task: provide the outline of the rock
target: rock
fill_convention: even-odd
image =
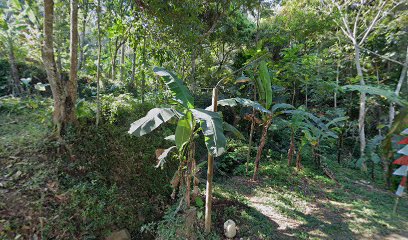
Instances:
[[[227,220],[224,224],[224,233],[226,237],[231,239],[232,238],[236,236],[236,225],[234,221],[229,219],[230,220]]]
[[[114,232],[109,236],[105,238],[107,239],[105,240],[131,240],[131,238],[130,234],[127,229],[122,229],[122,230]]]

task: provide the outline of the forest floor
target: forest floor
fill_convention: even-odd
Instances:
[[[299,171],[287,167],[283,161],[263,161],[260,173],[261,178],[257,183],[251,182],[247,176],[230,176],[216,179],[214,193],[214,225],[221,237],[223,222],[231,218],[237,223],[238,229],[237,239],[389,239],[408,239],[408,197],[401,199],[397,215],[392,214],[395,196],[392,192],[371,181],[359,170],[347,168],[334,162],[328,162],[329,167],[336,175],[337,182],[326,177],[315,169],[306,167]],[[50,163],[49,153],[42,151],[49,127],[46,123],[44,111],[30,110],[20,114],[9,113],[0,113],[0,239],[47,239],[47,235],[57,225],[67,224],[58,227],[67,231],[75,231],[81,217],[71,213],[69,208],[61,206],[69,205],[72,200],[68,196],[67,191],[60,188],[61,177],[56,165]],[[109,229],[109,216],[103,224]],[[92,233],[88,233],[88,239],[92,239]],[[79,210],[77,205],[72,205],[75,210]],[[63,231],[60,235],[65,236]]]

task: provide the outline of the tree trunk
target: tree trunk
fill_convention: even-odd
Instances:
[[[206,234],[210,233],[211,229],[211,225],[212,219],[211,217],[212,213],[212,202],[213,174],[213,170],[214,156],[210,153],[208,151],[207,170],[207,180],[206,189],[205,216],[205,232]],[[218,103],[218,90],[219,89],[215,88],[213,89],[212,100],[213,112],[217,112],[218,108],[217,109]]]
[[[142,73],[141,90],[141,99],[142,103],[144,102],[145,88],[145,75],[146,59],[146,36],[144,36],[143,41],[142,59],[143,64],[142,67]]]
[[[114,47],[114,51],[112,55],[111,62],[111,76],[112,82],[114,82],[116,77],[116,61],[118,49],[117,46],[117,40],[116,43]]]
[[[131,80],[135,90],[135,94],[137,98],[138,95],[137,88],[138,87],[137,84],[135,77],[136,63],[136,47],[134,47],[133,50],[132,67],[132,69]]]
[[[288,166],[290,166],[294,155],[295,149],[294,131],[294,130],[295,129],[291,128],[291,136],[290,147],[288,153]]]
[[[303,147],[303,145],[301,145],[298,150],[296,157],[296,166],[297,170],[300,170],[302,167],[301,162],[302,158],[301,154]]]
[[[267,137],[268,129],[272,122],[272,116],[268,116],[268,120],[264,123],[264,126],[260,143],[257,153],[255,163],[255,167],[252,181],[256,181],[259,168],[259,162],[262,155],[262,152],[267,139]]]
[[[124,72],[125,56],[125,44],[122,44],[121,51],[121,55],[120,70],[120,82],[123,83],[124,77]]]
[[[8,37],[9,53],[10,69],[11,73],[12,81],[11,87],[13,96],[16,96],[22,93],[22,90],[20,82],[19,77],[18,71],[15,59],[13,42],[12,38],[10,36]]]
[[[344,132],[342,128],[341,130],[340,135],[337,141],[338,141],[337,152],[337,161],[339,165],[341,162],[341,157],[343,145],[344,139]]]
[[[358,123],[359,131],[360,151],[360,155],[362,158],[365,154],[366,143],[365,132],[365,127],[366,105],[366,93],[362,92],[360,94],[360,103],[359,114]],[[360,46],[356,43],[354,43],[355,53],[355,62],[358,76],[360,79],[360,85],[364,86],[365,85],[365,81],[364,81],[362,69],[360,63]]]
[[[195,79],[196,63],[196,52],[195,48],[193,48],[191,54],[191,84],[193,87],[193,91],[196,89],[194,89],[195,87]]]
[[[73,123],[77,120],[76,116],[76,112],[75,107],[76,109],[77,91],[77,82],[78,60],[78,4],[78,0],[71,0],[71,15],[70,38],[70,67],[69,80],[66,84],[66,89],[67,95],[65,100],[66,110],[66,121],[69,123]]]
[[[96,124],[98,127],[100,120],[101,111],[100,94],[100,86],[101,60],[101,38],[100,19],[100,13],[101,9],[100,2],[102,0],[98,0],[97,11],[97,27],[98,43],[97,62],[97,81],[97,105],[96,120]]]
[[[44,42],[42,50],[42,57],[45,69],[47,73],[47,77],[51,88],[54,101],[53,121],[56,127],[56,132],[57,137],[60,137],[63,126],[63,122],[65,118],[65,107],[64,103],[65,97],[65,92],[64,87],[59,75],[54,56],[53,37],[53,30],[54,8],[54,4],[53,0],[44,0]]]
[[[336,78],[336,84],[338,88],[339,85],[339,81],[340,69],[339,71],[340,65],[340,61],[337,62]],[[337,90],[335,90],[334,95],[334,108],[337,108],[338,103],[337,102]]]
[[[252,110],[252,112],[251,125],[249,138],[248,149],[246,165],[246,174],[248,174],[249,162],[251,155],[251,150],[253,138],[253,134],[255,129],[255,116],[256,112],[254,107]],[[257,99],[256,87],[254,85],[254,101],[258,100]]]
[[[398,96],[400,92],[402,85],[404,81],[405,77],[407,77],[408,63],[408,46],[407,46],[405,64],[402,69],[401,72],[398,83],[397,85],[394,93]],[[391,128],[393,121],[395,117],[395,105],[394,103],[390,103],[389,116],[389,128]]]
[[[56,128],[54,133],[57,138],[61,138],[61,135],[65,129],[66,124],[76,122],[75,105],[77,94],[77,60],[78,42],[77,19],[77,11],[78,9],[77,0],[71,0],[71,31],[70,54],[71,58],[70,75],[70,79],[65,83],[62,81],[56,65],[54,53],[53,38],[53,34],[54,4],[54,0],[44,0],[44,43],[42,49],[42,57],[48,80],[51,88],[54,101],[53,121]]]
[[[86,28],[86,22],[88,14],[88,2],[89,1],[85,0],[83,2],[83,17],[82,26],[81,37],[80,50],[80,54],[78,66],[78,70],[80,70],[85,63],[86,59],[85,58],[85,46]]]

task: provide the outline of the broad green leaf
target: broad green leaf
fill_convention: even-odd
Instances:
[[[14,9],[12,10],[19,10],[17,11],[21,10],[22,7],[20,1],[18,0],[12,0],[8,3],[10,3],[10,7]]]
[[[217,157],[223,154],[225,150],[226,144],[226,139],[223,133],[223,126],[221,117],[218,113],[205,110],[201,109],[191,109],[191,111],[197,121],[200,121],[200,125],[203,133],[205,137],[205,143],[209,153]]]
[[[272,90],[271,81],[267,66],[265,61],[261,61],[260,63],[259,70],[259,75],[261,79],[265,93],[265,100],[266,104],[265,105],[266,109],[269,109],[272,103]]]
[[[153,108],[148,112],[146,116],[132,123],[128,132],[130,134],[132,134],[138,136],[142,136],[152,131],[158,127],[163,123],[168,121],[173,117],[178,115],[178,112],[176,110],[169,108]]]
[[[158,157],[158,162],[156,166],[156,168],[160,167],[164,167],[163,166],[168,155],[171,151],[172,150],[176,148],[176,146],[172,146],[172,147],[165,149],[162,154]]]
[[[179,150],[180,151],[185,144],[189,141],[191,136],[194,129],[193,130],[194,119],[193,119],[191,111],[189,111],[178,121],[177,126],[175,133],[175,141],[176,145]]]
[[[238,129],[231,125],[225,122],[223,122],[223,125],[224,131],[228,131],[232,133],[238,138],[242,140],[245,140],[245,137],[244,136]]]
[[[381,135],[377,135],[369,141],[367,145],[367,150],[371,152],[374,152],[375,150],[380,144],[383,140],[384,138],[385,137]]]
[[[194,106],[194,100],[192,96],[187,88],[183,83],[176,75],[169,71],[164,68],[156,67],[154,67],[153,71],[154,71],[156,75],[161,76],[164,81],[164,82],[169,89],[172,93],[173,99],[179,103],[183,106],[190,109],[195,107]]]
[[[249,82],[252,80],[248,77],[246,76],[242,76],[238,78],[237,79],[235,83],[244,83]]]
[[[371,155],[371,159],[373,163],[377,164],[377,163],[381,162],[381,158],[375,153],[374,153],[372,154]]]
[[[220,100],[216,103],[221,106],[227,106],[234,107],[238,105],[241,105],[247,107],[252,107],[259,111],[260,111],[264,113],[271,114],[271,112],[265,108],[259,103],[248,99],[242,98],[228,98],[230,99],[226,99]],[[205,109],[208,110],[213,109],[212,106],[210,106]]]
[[[261,80],[259,76],[257,79],[256,77],[256,86],[259,93],[259,96],[261,101],[265,101],[265,91],[262,80]]]
[[[290,108],[294,109],[295,107],[290,104],[283,103],[279,103],[272,106],[272,112],[276,112],[276,110],[281,109],[290,109]]]
[[[349,119],[349,117],[340,117],[336,118],[327,123],[326,125],[329,129],[330,126],[342,121],[345,121]]]

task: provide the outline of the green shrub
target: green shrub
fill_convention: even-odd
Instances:
[[[227,145],[228,147],[227,152],[218,159],[217,158],[216,164],[217,168],[226,173],[233,173],[236,168],[240,165],[245,163],[247,158],[248,148],[247,143],[241,142],[243,141],[233,139],[229,139]]]

